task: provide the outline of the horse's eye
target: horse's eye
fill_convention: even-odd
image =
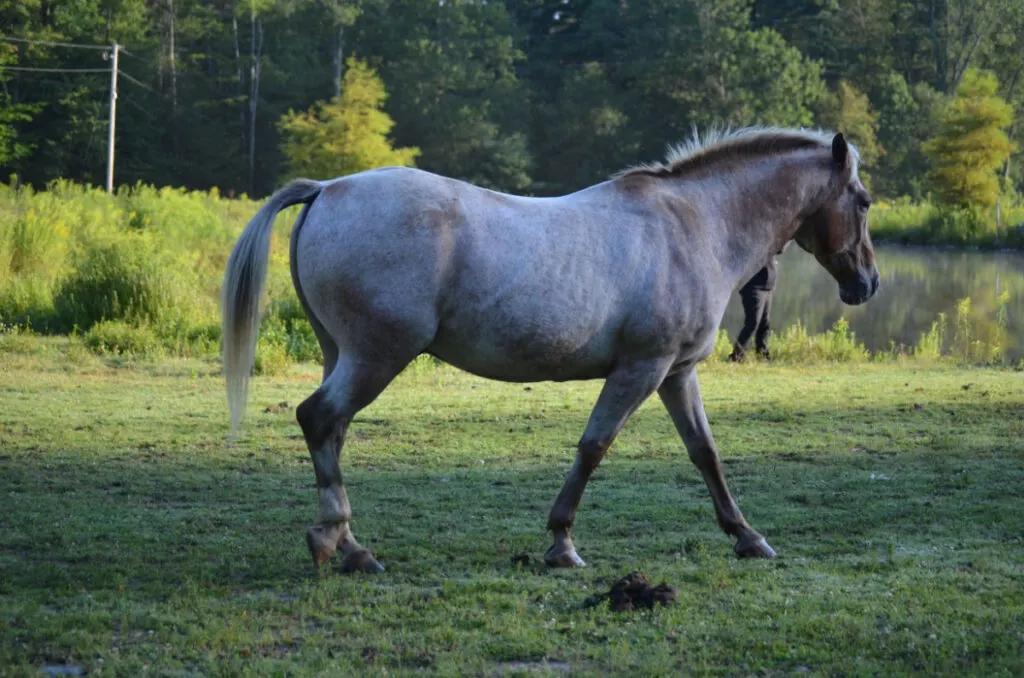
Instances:
[[[871,206],[872,202],[871,198],[866,195],[862,194],[857,196],[857,204],[859,209],[863,210],[867,210]]]

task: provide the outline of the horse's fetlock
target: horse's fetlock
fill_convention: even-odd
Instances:
[[[328,524],[347,524],[351,519],[351,508],[343,494],[343,489],[336,485],[319,489],[320,509],[318,522]]]
[[[557,533],[561,532],[567,535],[571,535],[571,529],[574,522],[574,517],[575,511],[568,511],[556,508],[552,510],[549,516],[547,527],[550,531]]]

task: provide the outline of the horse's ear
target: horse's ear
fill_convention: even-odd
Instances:
[[[837,133],[834,137],[832,143],[832,153],[834,161],[838,167],[844,168],[848,165],[849,155],[849,148],[845,139],[841,133]]]

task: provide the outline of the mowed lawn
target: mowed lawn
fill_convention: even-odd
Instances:
[[[600,383],[511,385],[485,381],[424,361],[412,367],[354,422],[343,457],[357,535],[388,568],[381,576],[339,576],[337,561],[317,572],[305,548],[304,531],[316,509],[313,473],[293,410],[318,384],[319,368],[309,364],[253,383],[248,414],[238,441],[230,445],[222,381],[214,362],[176,360],[134,365],[95,358],[65,341],[17,337],[0,356],[0,675],[39,675],[43,668],[90,675],[501,675],[1024,674],[1024,375],[1020,371],[907,365],[709,366],[701,372],[705,401],[733,492],[748,518],[780,554],[775,561],[738,561],[716,525],[708,493],[656,397],[634,416],[591,481],[574,532],[587,569],[559,572],[542,566],[547,512],[567,472]],[[617,612],[584,602],[636,569],[679,588],[677,604],[649,611]]]

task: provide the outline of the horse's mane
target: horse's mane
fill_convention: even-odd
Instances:
[[[628,168],[617,173],[614,178],[635,175],[664,176],[676,176],[716,164],[739,159],[778,155],[782,153],[813,149],[829,149],[832,143],[833,133],[821,130],[780,128],[772,127],[747,127],[738,129],[712,129],[701,136],[695,128],[691,140],[670,146],[664,162],[646,163]],[[855,164],[859,157],[855,148],[851,146]]]

